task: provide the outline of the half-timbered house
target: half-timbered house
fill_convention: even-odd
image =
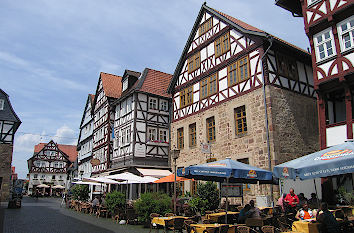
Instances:
[[[93,139],[93,118],[91,112],[92,106],[94,99],[94,95],[90,94],[89,93],[86,103],[83,115],[80,126],[80,130],[77,148],[78,152],[78,169],[79,179],[86,178],[91,176],[92,168],[91,161],[92,157]]]
[[[106,170],[110,167],[110,158],[113,150],[112,149],[113,143],[112,139],[112,135],[114,116],[114,111],[112,107],[113,101],[121,96],[122,86],[121,77],[111,74],[101,72],[100,75],[94,99],[92,106],[92,112],[94,124],[93,125],[93,145],[92,152],[93,156],[92,161],[92,173],[100,173]]]
[[[29,172],[29,177],[28,194],[31,194],[35,192],[37,186],[43,184],[44,184],[50,187],[46,188],[40,188],[39,191],[44,194],[53,195],[55,190],[57,189],[53,189],[54,186],[59,185],[65,187],[67,186],[67,170],[71,164],[75,162],[77,158],[77,153],[76,146],[69,145],[57,144],[52,140],[48,143],[40,143],[34,146],[34,153],[32,157],[27,160]]]
[[[276,164],[308,153],[318,149],[317,138],[317,127],[316,104],[310,54],[303,50],[289,43],[233,17],[211,8],[204,4],[201,8],[177,66],[168,90],[172,95],[172,102],[171,149],[180,149],[180,155],[176,162],[178,167],[203,163],[210,157],[221,159],[228,157],[262,168],[269,169]],[[267,194],[270,187],[257,189],[253,188],[247,193],[249,197],[260,193]],[[211,154],[202,154],[201,149],[201,144],[209,144],[211,148]]]
[[[112,156],[112,168],[118,167],[139,166],[148,166],[156,168],[161,167],[168,169],[169,139],[169,118],[170,96],[167,92],[167,88],[171,80],[172,75],[155,70],[146,68],[142,73],[126,70],[122,79],[122,96],[114,103],[115,107],[114,136],[114,150]]]
[[[320,144],[321,149],[342,143],[348,139],[353,139],[353,112],[354,106],[353,102],[354,82],[354,0],[277,0],[275,4],[289,11],[295,16],[303,16],[305,32],[308,36],[311,47],[314,86],[317,96],[319,122]],[[322,180],[322,189],[327,191],[322,193],[324,201],[333,203],[334,192],[341,186],[345,188],[347,192],[351,192],[353,188],[354,173],[340,176],[337,176]]]
[[[19,118],[12,107],[9,97],[1,88],[0,91],[0,202],[8,200],[10,191],[11,168],[13,151],[14,137],[17,130],[21,123]]]

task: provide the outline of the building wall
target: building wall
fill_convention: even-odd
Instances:
[[[65,188],[67,185],[67,174],[65,173],[54,173],[56,174],[51,173],[30,173],[29,176],[28,195],[32,194],[34,190],[32,189],[41,184],[51,184],[51,186],[60,185],[64,186]],[[55,179],[52,179],[53,175],[55,175]],[[37,178],[35,178],[35,174],[37,175]]]
[[[0,202],[7,201],[9,197],[10,186],[11,172],[12,155],[13,151],[13,145],[11,144],[0,144],[0,178],[2,178],[2,180],[0,188]]]

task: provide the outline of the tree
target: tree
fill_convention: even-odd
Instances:
[[[87,185],[77,185],[77,184],[73,186],[71,190],[72,191],[73,197],[75,200],[86,201],[88,200],[89,196],[89,189]]]
[[[219,191],[217,187],[216,183],[209,181],[207,182],[198,184],[197,191],[197,196],[191,199],[189,203],[189,204],[193,210],[197,212],[201,212],[203,215],[206,210],[214,210],[218,208],[220,202]]]

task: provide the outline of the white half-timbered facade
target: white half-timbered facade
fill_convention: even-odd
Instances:
[[[172,103],[171,148],[181,150],[176,166],[180,167],[203,163],[210,157],[220,160],[227,157],[259,167],[267,169],[271,169],[274,165],[314,151],[318,148],[317,141],[317,129],[316,100],[310,54],[303,50],[291,44],[246,23],[209,7],[204,4],[201,8],[184,50],[177,66],[168,90],[172,95]],[[270,193],[265,190],[256,190],[252,188],[246,196]],[[200,148],[207,143],[211,148],[211,154],[204,154]],[[306,124],[312,124],[309,128],[302,127]],[[268,154],[267,142],[270,146]],[[308,116],[305,121],[304,115]]]
[[[72,163],[77,159],[77,155],[76,146],[68,145],[56,144],[53,140],[48,143],[43,143],[37,144],[34,148],[34,153],[32,157],[27,160],[29,172],[29,180],[28,193],[31,194],[35,191],[37,186],[41,184],[45,184],[50,187],[45,189],[41,188],[40,187],[39,191],[44,194],[52,195],[56,189],[51,187],[58,185],[65,187],[67,186],[67,170]]]
[[[93,156],[92,167],[92,173],[99,173],[108,169],[110,164],[110,159],[113,145],[111,133],[112,133],[114,117],[114,111],[112,107],[112,103],[115,99],[120,97],[122,88],[121,77],[111,74],[101,72],[98,83],[92,107],[93,123],[93,141],[92,152]]]
[[[86,178],[91,176],[92,168],[91,161],[92,157],[93,139],[93,118],[91,113],[92,105],[94,99],[94,95],[89,94],[86,103],[85,108],[80,126],[80,131],[77,148],[78,152],[78,170],[79,178]]]
[[[169,115],[170,97],[167,93],[167,87],[170,82],[172,75],[146,68],[142,73],[126,70],[122,79],[122,96],[114,103],[115,109],[113,152],[111,160],[112,168],[139,166],[161,167],[168,168],[169,134]]]

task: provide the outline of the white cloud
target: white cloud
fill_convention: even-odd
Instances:
[[[55,131],[57,132],[53,138],[54,141],[60,144],[64,144],[75,145],[77,142],[77,137],[76,132],[72,129],[65,125],[64,125]]]

